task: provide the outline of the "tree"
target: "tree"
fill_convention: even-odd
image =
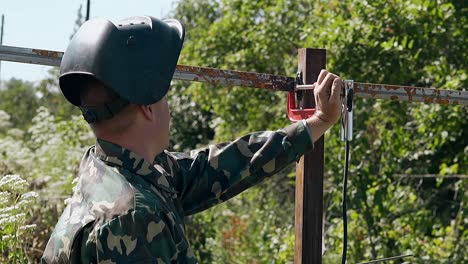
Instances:
[[[81,3],[77,11],[77,16],[75,22],[75,23],[72,34],[70,36],[70,41],[73,38],[74,34],[78,31],[81,26],[85,21],[85,18],[82,13],[82,6]]]
[[[79,109],[68,102],[61,92],[59,86],[58,82],[59,76],[59,70],[56,68],[52,68],[49,72],[47,77],[42,80],[36,88],[37,93],[39,98],[38,99],[39,104],[48,108],[51,113],[56,116],[60,120],[69,120],[72,116],[76,115],[80,115]]]
[[[180,0],[173,15],[187,26],[187,38],[180,63],[239,70],[254,71],[293,76],[295,72],[298,47],[326,48],[328,52],[327,67],[345,78],[351,77],[359,81],[409,85],[424,85],[459,90],[468,85],[466,69],[468,31],[459,25],[467,25],[467,8],[463,1],[404,1],[400,0],[363,2],[349,1],[249,1],[243,0],[223,1]],[[467,118],[467,109],[459,106],[441,106],[357,99],[355,120],[356,138],[353,143],[349,201],[350,228],[349,259],[354,262],[397,255],[408,250],[416,255],[411,261],[418,263],[459,263],[467,260],[465,244],[456,242],[466,240],[468,235],[462,228],[466,213],[466,184],[461,180],[415,180],[393,178],[396,173],[463,174],[467,172]],[[198,255],[208,261],[239,262],[255,259],[261,262],[291,262],[292,247],[275,255],[271,250],[271,243],[260,230],[278,228],[287,232],[292,219],[285,217],[280,222],[264,221],[262,226],[254,227],[257,218],[266,214],[285,210],[292,216],[292,207],[280,202],[288,192],[276,192],[267,199],[258,199],[275,188],[291,190],[292,186],[286,180],[273,180],[229,203],[193,218],[194,229],[192,242]],[[215,141],[226,140],[253,130],[275,129],[288,123],[285,117],[285,94],[241,88],[230,88],[192,83],[184,91],[197,104],[211,113],[210,121],[215,132]],[[340,220],[342,155],[342,144],[338,139],[339,132],[337,126],[327,135],[326,148],[326,251],[325,260],[335,264],[340,255],[342,225]],[[244,215],[249,221],[241,222],[248,227],[239,232],[228,217]],[[226,234],[236,234],[236,239],[251,246],[225,242]],[[289,235],[281,236],[280,244],[291,246]],[[264,206],[267,204],[282,205],[281,209]]]
[[[38,102],[33,85],[32,83],[13,78],[6,82],[5,89],[0,90],[0,110],[3,110],[11,116],[11,120],[12,126],[23,129],[27,128],[38,106]]]

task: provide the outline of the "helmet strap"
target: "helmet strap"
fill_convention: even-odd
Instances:
[[[128,101],[122,98],[120,98],[110,103],[106,104],[96,107],[82,107],[84,106],[79,107],[85,120],[89,123],[94,123],[112,118],[126,107],[129,103]]]

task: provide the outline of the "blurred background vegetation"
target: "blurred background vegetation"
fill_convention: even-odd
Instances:
[[[363,82],[426,86],[463,90],[467,87],[468,35],[468,3],[463,0],[378,0],[370,1],[330,0],[325,1],[285,0],[186,0],[177,2],[170,16],[178,18],[186,25],[187,39],[179,63],[186,64],[293,76],[297,69],[297,49],[302,47],[327,48],[327,69],[343,77]],[[351,169],[349,184],[349,241],[348,258],[350,263],[410,253],[415,255],[404,263],[468,263],[468,220],[467,216],[468,182],[468,107],[356,99],[355,138],[352,142]],[[56,69],[38,85],[11,78],[0,87],[0,175],[10,175],[4,181],[14,179],[21,183],[22,188],[0,183],[0,261],[37,262],[72,190],[74,178],[81,155],[93,142],[93,137],[78,112],[67,103],[59,92]],[[294,163],[287,169],[228,202],[187,219],[189,239],[201,263],[293,263],[294,248]],[[228,140],[252,131],[280,128],[287,125],[285,94],[254,89],[238,88],[174,81],[170,96],[172,115],[172,151],[183,151],[210,143]],[[342,249],[341,192],[343,161],[343,143],[339,141],[339,127],[335,127],[326,133],[324,263],[338,263]],[[11,175],[19,175],[29,183],[26,187],[24,182]],[[24,195],[32,190],[39,195]]]

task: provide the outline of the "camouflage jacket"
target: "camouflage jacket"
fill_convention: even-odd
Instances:
[[[277,172],[291,162],[296,160],[312,146],[307,127],[300,122],[274,132],[270,131],[252,133],[231,142],[213,145],[186,153],[176,153],[164,152],[158,155],[152,164],[130,151],[112,143],[98,139],[95,146],[89,149],[81,162],[77,184],[74,193],[56,226],[47,245],[41,263],[197,263],[186,237],[185,230],[184,217],[204,210],[236,195],[267,177]]]

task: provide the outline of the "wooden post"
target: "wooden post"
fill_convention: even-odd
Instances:
[[[323,215],[323,184],[324,162],[324,136],[315,142],[313,150],[305,154],[300,160],[296,167],[296,185],[295,208],[295,264],[322,264],[322,237]],[[302,74],[304,84],[312,84],[316,81],[321,69],[325,69],[326,65],[326,49],[308,49],[304,48],[298,50],[299,56],[298,69]],[[303,107],[313,108],[315,105],[313,93],[308,91],[308,94],[304,93]]]

